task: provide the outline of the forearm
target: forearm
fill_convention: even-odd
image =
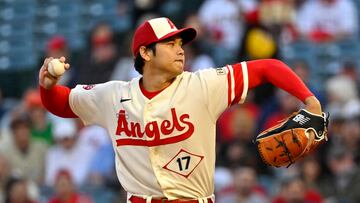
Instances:
[[[305,106],[306,104],[306,109],[311,112],[316,114],[321,115],[322,111],[321,105],[318,99],[314,96],[311,96],[307,98],[306,99],[304,102]]]
[[[258,86],[264,83],[268,82],[279,88],[284,90],[292,95],[296,97],[300,100],[305,103],[305,100],[309,97],[313,95],[303,82],[287,65],[282,62],[278,60],[272,59],[264,59],[262,60],[256,60],[247,62],[249,78],[249,87],[250,89]]]
[[[42,102],[46,109],[55,115],[66,118],[77,118],[77,116],[71,109],[69,103],[69,99],[70,91],[71,91],[68,87],[57,85],[50,89],[45,89],[44,87],[40,86],[40,90],[41,98]]]

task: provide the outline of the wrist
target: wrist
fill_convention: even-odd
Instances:
[[[318,99],[314,96],[310,96],[306,98],[304,102],[305,105],[305,109],[312,113],[320,115],[322,114],[322,110],[321,105]]]

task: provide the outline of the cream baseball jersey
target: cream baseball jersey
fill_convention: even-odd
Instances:
[[[111,81],[106,83],[94,85],[79,85],[71,91],[69,101],[72,111],[79,116],[85,124],[98,124],[107,129],[112,141],[116,156],[116,169],[118,178],[124,189],[130,194],[157,197],[166,197],[170,199],[199,198],[212,196],[214,191],[215,143],[216,120],[226,108],[236,103],[241,103],[245,100],[248,89],[248,78],[246,62],[215,69],[207,69],[192,73],[184,72],[176,78],[170,86],[151,99],[144,96],[139,85],[140,77],[134,79],[129,82],[119,81]]]

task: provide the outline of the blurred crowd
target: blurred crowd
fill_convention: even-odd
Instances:
[[[72,67],[61,79],[59,83],[73,88],[77,84],[94,84],[114,80],[128,80],[139,75],[133,67],[133,58],[130,47],[133,30],[145,19],[160,16],[166,16],[173,20],[178,27],[193,26],[198,30],[197,40],[185,47],[186,71],[195,71],[205,68],[214,68],[242,61],[266,58],[277,58],[283,60],[299,75],[321,102],[325,111],[330,113],[329,140],[311,155],[287,168],[271,168],[262,163],[253,140],[258,133],[303,107],[302,103],[292,96],[269,85],[264,85],[249,92],[245,104],[229,108],[217,121],[217,158],[215,176],[215,187],[216,203],[360,203],[360,139],[359,60],[355,57],[337,61],[336,67],[330,65],[331,71],[323,73],[329,67],[322,67],[323,63],[317,63],[295,55],[288,61],[286,49],[294,44],[309,44],[313,47],[336,45],[345,41],[359,43],[359,2],[355,0],[198,0],[194,1],[178,0],[117,0],[117,16],[130,22],[115,30],[111,23],[103,21],[95,25],[86,37],[87,43],[83,50],[71,50],[68,38],[56,34],[48,39],[44,53],[40,53],[39,61],[32,78],[27,78],[34,84],[21,93],[21,98],[8,97],[0,92],[0,203],[38,203],[42,202],[57,203],[108,203],[125,202],[126,195],[117,179],[114,164],[114,154],[109,136],[105,130],[98,126],[84,126],[79,119],[62,119],[51,114],[43,107],[37,88],[37,73],[45,57],[66,57]],[[360,56],[360,52],[341,50]]]

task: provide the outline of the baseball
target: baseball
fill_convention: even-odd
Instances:
[[[59,59],[54,59],[50,61],[48,65],[48,72],[53,76],[57,77],[63,75],[65,71],[65,64],[60,61]]]

